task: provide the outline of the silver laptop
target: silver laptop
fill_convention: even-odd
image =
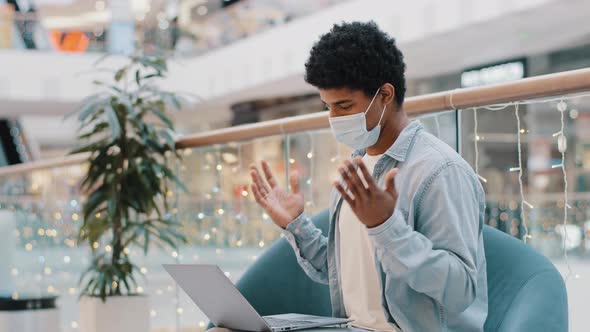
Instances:
[[[286,314],[261,317],[217,265],[205,265],[163,264],[165,269],[201,310],[216,326],[235,330],[269,332],[298,330],[317,327],[344,325],[352,320],[299,314]]]

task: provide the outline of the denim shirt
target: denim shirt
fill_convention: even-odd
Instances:
[[[375,246],[375,262],[378,273],[381,277],[382,301],[383,309],[390,323],[405,332],[448,331],[482,331],[487,315],[487,289],[486,266],[482,234],[485,206],[483,189],[476,175],[466,161],[446,144],[425,131],[419,121],[412,121],[400,134],[396,141],[384,154],[374,168],[373,176],[383,189],[385,174],[393,168],[399,168],[395,183],[399,196],[393,215],[381,225],[367,230]],[[339,251],[339,238],[338,224],[340,209],[343,199],[337,190],[332,189],[330,203],[330,224],[328,237],[324,236],[304,212],[287,226],[283,233],[294,249],[299,264],[313,281],[329,284],[333,316],[346,317],[340,284]],[[366,154],[364,150],[354,152],[353,157]]]

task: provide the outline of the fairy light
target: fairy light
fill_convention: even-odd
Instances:
[[[567,149],[567,139],[565,135],[565,112],[567,109],[567,105],[564,100],[560,100],[557,105],[557,108],[560,113],[560,131],[553,137],[557,137],[557,146],[561,156],[561,164],[557,167],[560,167],[562,171],[564,187],[563,206],[563,248],[564,256],[568,272],[565,280],[567,281],[572,274],[576,279],[580,276],[573,273],[573,271],[569,261],[566,244],[569,240],[567,227],[568,209],[571,208],[568,199],[568,184],[566,166],[565,153]]]
[[[521,138],[523,131],[521,125],[521,120],[519,110],[519,105],[517,102],[514,107],[515,107],[515,115],[517,123],[517,138],[518,160],[518,167],[512,169],[517,169],[519,173],[518,174],[518,178],[520,195],[521,201],[520,212],[520,216],[522,224],[524,230],[524,234],[523,239],[525,243],[532,238],[528,230],[526,216],[524,209],[525,205],[531,209],[534,207],[525,199],[524,191],[523,179],[522,151]]]

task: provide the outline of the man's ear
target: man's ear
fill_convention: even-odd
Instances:
[[[392,104],[396,104],[395,97],[395,88],[391,83],[386,83],[381,87],[380,92],[381,97],[382,95],[382,102],[387,105],[388,105],[388,109]]]

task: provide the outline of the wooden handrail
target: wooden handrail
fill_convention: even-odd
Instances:
[[[36,170],[63,167],[83,163],[88,160],[90,153],[78,153],[80,154],[68,155],[69,156],[51,158],[20,164],[2,167],[0,167],[0,176],[4,176],[15,175],[23,173],[27,173]]]
[[[407,98],[403,107],[407,114],[411,116],[416,116],[448,110],[468,108],[522,100],[561,95],[590,91],[590,68],[533,77],[511,82],[472,88],[459,89],[443,92]],[[177,140],[177,147],[182,148],[197,147],[251,139],[274,135],[329,128],[328,112],[317,113],[227,128],[186,136]]]
[[[590,91],[590,68],[538,76],[510,82],[478,87],[459,89],[407,98],[404,104],[405,111],[411,116],[415,116],[455,109],[460,109],[546,97],[551,97],[568,94]],[[252,124],[243,125],[189,135],[176,140],[177,148],[192,148],[238,141],[250,140],[269,136],[329,128],[328,113],[322,112]],[[41,161],[0,168],[0,176],[4,176],[27,172],[44,168],[59,167],[82,162],[87,159],[87,155],[83,156],[76,155],[63,158]]]

